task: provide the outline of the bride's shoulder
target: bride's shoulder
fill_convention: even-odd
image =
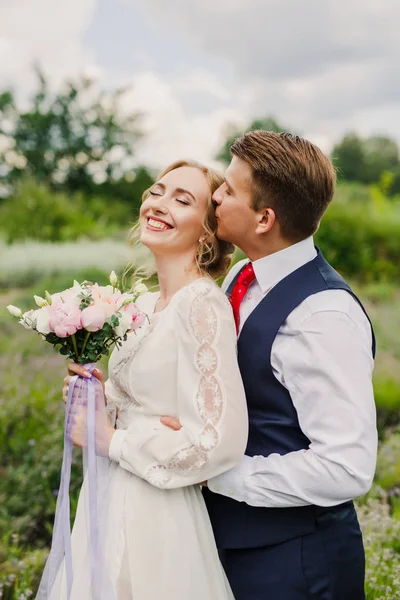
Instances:
[[[201,342],[215,340],[217,333],[223,330],[225,338],[232,339],[236,343],[236,332],[234,322],[232,309],[228,299],[215,282],[210,279],[202,278],[193,282],[181,290],[174,309],[174,325],[177,331],[181,332],[185,331],[191,338]]]
[[[230,304],[225,294],[213,280],[204,277],[196,280],[182,289],[176,302],[177,309],[181,311],[185,308],[189,311],[196,307],[205,306],[212,307],[216,310],[225,312],[226,310],[231,311]]]

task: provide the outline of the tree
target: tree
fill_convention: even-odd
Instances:
[[[385,136],[373,136],[364,141],[365,155],[366,179],[370,182],[378,182],[385,171],[393,172],[399,165],[399,150],[395,141]]]
[[[279,125],[275,119],[271,117],[266,117],[268,118],[254,120],[246,129],[242,130],[235,125],[228,125],[225,132],[226,141],[219,152],[216,159],[228,165],[231,159],[230,148],[237,137],[243,133],[249,131],[261,129],[278,133],[288,130]]]
[[[25,111],[19,111],[12,92],[6,91],[0,94],[0,179],[3,195],[10,194],[19,180],[27,176],[50,185],[54,189],[70,192],[80,191],[89,196],[108,191],[118,195],[118,187],[124,188],[126,196],[126,184],[130,183],[130,196],[140,196],[142,191],[134,192],[138,182],[143,183],[145,170],[147,177],[146,186],[152,177],[144,168],[135,167],[134,148],[141,135],[138,113],[122,115],[120,108],[121,100],[125,90],[119,90],[109,93],[98,91],[93,81],[83,78],[75,82],[68,82],[60,93],[52,94],[42,73],[38,70],[38,88],[33,97],[31,107]]]
[[[366,164],[365,149],[363,141],[355,133],[350,132],[334,147],[331,155],[332,161],[337,169],[339,179],[362,182],[365,180],[366,170]]]
[[[392,173],[395,181],[398,176],[400,167],[399,156],[399,150],[395,141],[386,136],[371,136],[365,139],[361,138],[354,133],[348,133],[334,148],[332,154],[332,159],[338,170],[339,179],[350,181],[355,181],[367,184],[376,183],[380,181],[385,173]]]

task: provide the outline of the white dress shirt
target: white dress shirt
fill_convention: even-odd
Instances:
[[[371,327],[360,306],[347,291],[330,289],[310,296],[294,309],[280,328],[272,346],[271,363],[275,377],[289,392],[298,416],[300,427],[311,443],[308,449],[292,452],[285,455],[245,456],[237,466],[207,482],[210,490],[254,506],[271,507],[290,507],[306,505],[332,506],[350,500],[367,492],[371,485],[375,471],[377,448],[376,414],[372,384],[373,361]],[[278,282],[303,265],[315,258],[316,251],[311,237],[281,251],[253,262],[256,279],[251,285],[240,307],[240,328],[258,304]],[[225,291],[238,271],[248,261],[242,261],[232,268],[223,285]]]

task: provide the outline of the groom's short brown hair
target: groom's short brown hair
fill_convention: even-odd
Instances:
[[[298,241],[312,235],[317,230],[322,217],[333,197],[336,180],[335,170],[329,158],[325,156],[319,148],[307,140],[289,133],[278,133],[262,130],[246,132],[234,142],[230,150],[231,154],[246,162],[252,170],[252,183],[253,193],[252,208],[256,211],[269,207],[273,209],[281,229],[282,235],[291,241]]]

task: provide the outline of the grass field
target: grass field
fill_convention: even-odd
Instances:
[[[34,594],[42,570],[51,536],[53,518],[58,489],[62,452],[63,405],[61,401],[62,380],[65,374],[65,360],[35,335],[19,326],[4,309],[10,302],[26,308],[30,307],[32,294],[43,292],[42,287],[52,292],[70,283],[70,275],[62,272],[44,271],[41,283],[37,278],[21,287],[21,269],[17,287],[5,289],[0,293],[0,574],[0,599],[5,600],[22,600]],[[400,435],[398,428],[400,417],[400,290],[388,285],[376,285],[357,289],[375,324],[378,343],[375,377],[375,384],[381,440],[381,446],[375,485],[369,495],[358,502],[358,509],[364,535],[367,557],[367,600],[393,600],[400,596],[400,506],[398,499],[400,484]],[[72,487],[73,509],[80,484],[80,457],[77,451],[74,456]],[[105,282],[106,274],[100,266],[89,261],[86,266],[80,262],[80,274],[93,273]],[[103,360],[102,369],[107,370],[107,363]]]

